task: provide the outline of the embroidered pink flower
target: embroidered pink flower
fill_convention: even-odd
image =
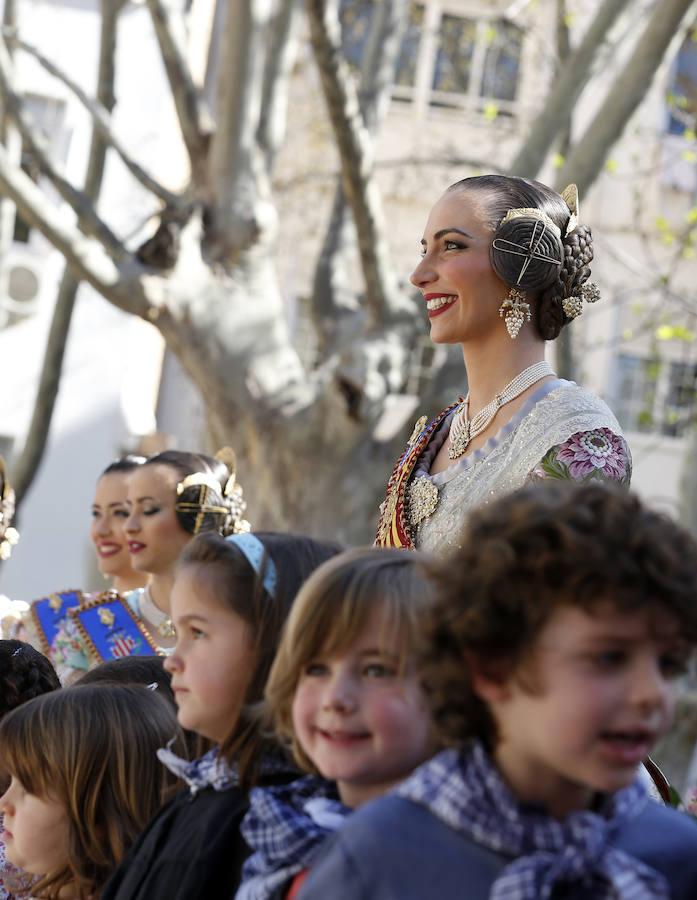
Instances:
[[[557,460],[567,466],[572,479],[580,479],[601,469],[603,477],[620,481],[626,474],[626,455],[622,439],[606,428],[576,433],[558,448]]]

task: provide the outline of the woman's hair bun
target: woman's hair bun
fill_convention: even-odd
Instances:
[[[503,219],[495,232],[490,251],[491,264],[496,274],[507,286],[529,291],[541,291],[553,284],[557,278],[564,256],[564,249],[559,229],[553,221],[539,209],[524,210],[511,210]]]

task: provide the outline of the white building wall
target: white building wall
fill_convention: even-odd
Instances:
[[[0,566],[0,590],[11,597],[29,601],[50,591],[68,588],[97,589],[101,583],[88,534],[93,488],[100,471],[119,454],[132,449],[140,429],[152,431],[163,346],[154,328],[123,313],[83,284],[79,290],[66,355],[60,393],[43,461],[16,522],[22,536],[9,562]],[[147,9],[130,5],[122,17],[118,36],[121,53],[117,70],[114,126],[136,158],[172,187],[182,171],[183,154],[173,138],[174,116],[167,100],[162,67],[153,49],[153,36]],[[15,244],[12,254],[41,274],[41,289],[36,305],[36,313],[0,331],[0,356],[6,376],[5,387],[0,393],[0,435],[12,441],[15,453],[22,449],[30,418],[63,260],[33,231],[29,245]],[[87,91],[92,94],[97,70],[100,4],[91,0],[64,3],[53,0],[24,0],[20,5],[21,34]],[[65,86],[50,76],[26,53],[16,54],[21,86],[29,94],[61,99],[65,104],[64,132],[66,173],[75,184],[83,181],[90,136],[90,122],[86,112]],[[109,157],[100,207],[115,231],[140,243],[147,232],[148,218],[155,211],[119,161]]]

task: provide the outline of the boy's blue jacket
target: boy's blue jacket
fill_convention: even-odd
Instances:
[[[432,900],[488,900],[492,884],[501,870],[511,859],[485,849],[445,824],[425,808],[405,798],[392,795],[376,799],[350,816],[342,828],[327,844],[326,851],[319,857],[299,895],[298,900]],[[697,820],[651,800],[640,814],[622,829],[613,844],[663,874],[670,887],[672,900],[697,900]],[[582,888],[564,885],[558,896],[564,900],[594,900]]]

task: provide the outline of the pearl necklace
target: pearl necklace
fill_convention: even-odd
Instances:
[[[469,408],[469,392],[454,414],[450,424],[449,435],[451,444],[448,453],[450,459],[456,459],[463,454],[472,439],[486,430],[501,407],[517,397],[533,384],[546,376],[555,374],[550,365],[543,360],[528,367],[516,376],[484,407],[470,420],[468,416]]]

